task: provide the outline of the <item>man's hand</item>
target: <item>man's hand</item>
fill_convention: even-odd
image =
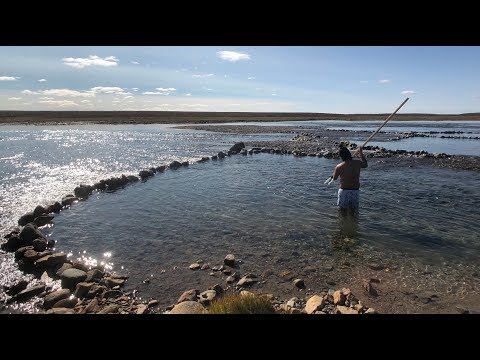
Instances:
[[[363,155],[363,146],[359,146],[354,154],[354,156],[362,157],[360,156]]]

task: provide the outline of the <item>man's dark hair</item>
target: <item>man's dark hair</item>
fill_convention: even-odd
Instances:
[[[344,161],[352,159],[351,153],[350,152],[347,148],[342,146],[340,149],[339,154],[342,160]]]

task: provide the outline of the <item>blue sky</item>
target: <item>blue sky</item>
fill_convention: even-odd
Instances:
[[[451,113],[480,112],[480,47],[444,47],[422,46],[409,47],[397,46],[388,47],[372,46],[314,46],[300,47],[246,46],[108,47],[103,46],[49,47],[0,46],[0,110],[140,110],[211,111],[310,112],[346,113],[391,113],[408,95],[411,99],[400,112]]]

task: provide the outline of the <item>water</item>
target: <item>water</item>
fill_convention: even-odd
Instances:
[[[324,183],[337,161],[318,158],[259,154],[252,156],[233,156],[221,161],[213,161],[159,174],[145,182],[136,183],[114,193],[95,193],[88,201],[79,203],[56,216],[53,226],[44,230],[58,242],[56,250],[72,252],[73,257],[87,257],[110,264],[114,270],[131,274],[128,286],[140,290],[141,296],[158,298],[164,307],[174,302],[183,291],[192,288],[204,289],[216,283],[226,284],[218,275],[209,276],[208,271],[194,272],[188,269],[189,264],[200,259],[213,265],[221,264],[226,253],[233,253],[244,262],[240,266],[241,273],[250,271],[262,276],[266,283],[258,285],[259,289],[290,297],[292,285],[279,274],[289,271],[303,278],[315,289],[324,289],[326,279],[334,278],[339,286],[353,286],[365,276],[365,265],[372,261],[386,263],[393,271],[382,274],[394,288],[435,289],[446,303],[460,297],[479,305],[478,257],[480,244],[478,232],[479,173],[428,168],[392,169],[374,159],[362,174],[361,212],[357,218],[338,218],[335,208],[337,183],[325,187]],[[286,135],[231,135],[188,130],[177,130],[161,125],[87,125],[83,126],[0,126],[0,214],[1,234],[15,224],[18,217],[38,204],[50,203],[69,193],[80,183],[91,184],[102,179],[123,174],[137,174],[139,170],[179,160],[194,160],[227,149],[236,141],[273,140]],[[2,267],[0,285],[9,284],[18,274],[11,254],[0,253]],[[301,273],[309,265],[318,269],[313,275]],[[324,272],[325,264],[334,264],[334,271]],[[33,308],[26,305],[19,310],[33,312]],[[351,263],[347,268],[338,264]]]

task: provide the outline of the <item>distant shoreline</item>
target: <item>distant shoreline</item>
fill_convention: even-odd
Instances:
[[[320,113],[278,113],[234,112],[185,112],[163,111],[43,111],[0,111],[0,124],[44,125],[49,124],[80,124],[84,123],[103,124],[210,124],[232,122],[259,122],[292,121],[337,120],[355,121],[378,120],[384,120],[391,114],[342,114]],[[396,114],[391,120],[414,121],[480,121],[480,113],[452,114],[429,114],[408,113],[404,114]]]

